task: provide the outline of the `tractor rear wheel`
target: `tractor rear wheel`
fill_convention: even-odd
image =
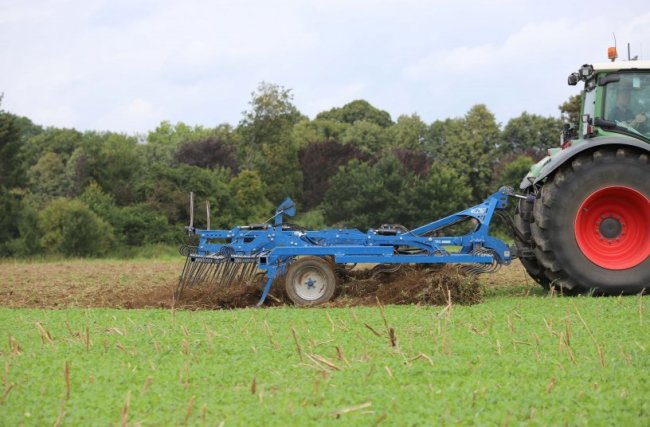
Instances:
[[[537,259],[533,250],[534,245],[532,241],[531,230],[531,224],[533,221],[533,207],[534,199],[520,199],[518,203],[514,218],[514,225],[516,229],[514,240],[519,253],[519,259],[531,277],[539,284],[546,289],[549,289],[550,282],[544,274],[544,269]]]
[[[300,258],[294,262],[288,267],[285,279],[285,284],[287,295],[297,306],[311,306],[323,304],[327,302],[333,297],[336,287],[336,276],[334,270],[334,264],[325,259],[313,256]]]
[[[542,186],[540,198],[535,201],[533,209],[533,220],[530,225],[536,261],[542,269],[541,273],[549,284],[570,292],[596,291],[608,294],[637,293],[650,285],[650,167],[647,154],[624,148],[608,148],[580,155],[571,162],[564,165]]]

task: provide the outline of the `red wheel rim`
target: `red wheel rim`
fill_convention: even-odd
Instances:
[[[577,243],[583,253],[590,261],[599,266],[607,269],[616,270],[628,269],[638,265],[650,256],[650,201],[641,193],[629,187],[617,186],[612,186],[600,189],[594,192],[585,199],[580,206],[575,221],[575,235]]]

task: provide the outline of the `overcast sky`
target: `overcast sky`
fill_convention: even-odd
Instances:
[[[401,0],[283,0],[208,0],[70,0],[66,1],[0,0],[0,93],[5,93],[1,108],[28,117],[39,124],[80,129],[147,133],[164,120],[211,127],[221,123],[237,124],[259,82],[276,83],[292,90],[296,107],[310,117],[356,99],[364,99],[394,116],[416,113],[426,122],[464,115],[475,104],[484,102],[502,124],[524,111],[547,116],[559,116],[558,106],[579,89],[566,85],[566,76],[584,63],[606,61],[606,51],[616,33],[620,56],[627,56],[626,42],[631,42],[633,55],[650,60],[650,3],[646,0],[591,1],[525,0],[483,1],[479,0],[433,1]]]

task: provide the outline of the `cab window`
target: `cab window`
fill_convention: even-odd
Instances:
[[[650,136],[650,73],[621,73],[619,80],[608,83],[605,88],[603,109],[604,117],[607,120],[616,122],[618,126],[625,128],[630,131],[640,133],[646,137]]]

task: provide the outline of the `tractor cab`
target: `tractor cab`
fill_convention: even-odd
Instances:
[[[574,86],[581,82],[585,82],[581,103],[581,118],[577,129],[566,124],[559,147],[548,149],[549,155],[533,165],[519,186],[523,191],[540,185],[557,169],[565,162],[585,150],[598,145],[619,144],[625,146],[635,146],[647,151],[650,142],[650,60],[586,64],[580,67],[578,71],[571,73],[568,78],[568,84]]]
[[[569,77],[568,81],[570,85],[575,85],[580,81],[584,81],[584,96],[582,102],[582,118],[579,128],[579,137],[586,140],[600,136],[613,136],[620,134],[639,139],[645,142],[650,142],[650,61],[629,61],[627,62],[613,62],[589,65],[583,65],[578,72],[572,73]]]

